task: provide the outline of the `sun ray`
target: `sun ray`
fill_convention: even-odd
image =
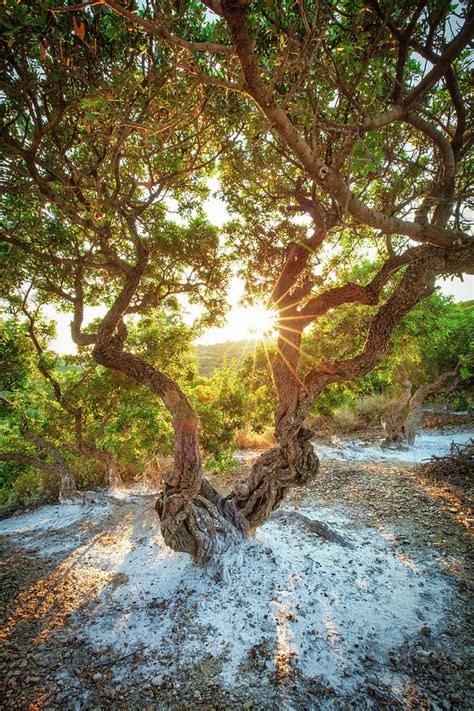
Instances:
[[[247,316],[252,325],[248,327],[249,333],[254,335],[257,340],[261,340],[265,336],[270,333],[276,331],[277,321],[277,313],[268,309],[262,304],[259,304],[249,307]]]
[[[257,344],[256,344],[254,349],[253,356],[253,361],[251,374],[250,381],[250,387],[253,392],[254,388],[254,384],[255,374],[257,355]]]
[[[299,347],[297,346],[289,340],[285,338],[281,333],[280,335],[281,339],[286,343],[295,349],[299,354],[304,356],[308,358],[309,359],[314,358],[314,356],[306,351],[300,346]]]
[[[268,364],[269,372],[275,391],[275,392],[278,396],[278,391],[275,380],[272,366],[268,352],[266,342],[263,338],[262,343],[266,358]]]
[[[279,337],[283,340],[289,345],[299,352],[299,354],[304,356],[308,358],[308,359],[312,359],[314,360],[314,355],[309,353],[302,348],[302,346],[298,347],[290,341],[286,339],[281,333]],[[318,361],[314,361],[315,363]]]
[[[280,322],[282,320],[306,320],[310,323],[313,319],[314,320],[312,315],[310,314],[304,315],[297,313],[296,315],[290,316],[284,316],[279,318]]]
[[[295,329],[291,327],[281,324],[280,325],[280,329],[282,329],[289,332],[300,334],[302,333],[301,330]]]
[[[293,367],[288,361],[279,348],[278,349],[278,353],[283,360],[297,382],[303,387],[303,383],[299,377],[296,371]]]

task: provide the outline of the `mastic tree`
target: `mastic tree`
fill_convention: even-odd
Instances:
[[[234,235],[248,227],[238,253],[247,258],[248,282],[256,298],[263,298],[277,311],[280,333],[273,371],[279,398],[275,430],[279,446],[256,461],[248,481],[238,486],[231,498],[250,529],[265,520],[290,486],[308,481],[319,469],[303,420],[322,389],[331,383],[350,380],[370,372],[388,352],[391,335],[398,323],[420,300],[432,293],[436,276],[474,271],[474,246],[467,236],[471,134],[465,96],[469,74],[467,48],[473,34],[472,10],[466,5],[449,5],[423,0],[418,3],[307,2],[220,0],[189,4],[187,9],[149,4],[138,6],[107,0],[105,4],[134,25],[176,47],[183,70],[207,86],[219,86],[229,102],[236,95],[247,108],[245,129],[229,154],[235,159],[224,158],[223,191],[231,209],[241,215]],[[320,360],[302,379],[298,372],[302,332],[321,316],[345,303],[374,307],[359,350],[348,358]],[[357,281],[347,277],[355,262],[369,256],[371,266]],[[194,12],[204,5],[209,10],[197,27]]]
[[[10,489],[11,483],[10,468],[15,467],[33,467],[58,480],[59,500],[63,502],[73,500],[77,493],[75,480],[66,451],[69,436],[74,427],[65,425],[64,418],[58,417],[58,404],[51,396],[50,388],[35,367],[35,349],[29,337],[28,328],[25,324],[19,325],[17,321],[11,319],[0,322],[0,337],[2,361],[5,367],[0,378],[0,410],[1,418],[0,435],[1,489]]]
[[[400,383],[398,367],[402,363],[408,371],[410,380],[415,389],[435,381],[441,373],[454,370],[459,360],[462,365],[457,393],[459,401],[464,409],[469,401],[469,388],[472,375],[472,336],[474,332],[474,312],[437,292],[418,303],[399,323],[392,334],[390,351],[374,370],[361,378],[343,383],[336,383],[328,387],[317,401],[315,410],[320,414],[332,415],[335,409],[342,404],[351,402],[356,404],[359,397],[383,394],[389,396],[398,393]],[[354,355],[361,347],[375,308],[345,306],[323,316],[304,334],[302,344],[301,368],[302,374],[308,372],[314,362],[334,357],[340,358]]]
[[[460,381],[459,372],[461,368],[461,362],[459,362],[454,370],[442,373],[433,381],[425,384],[412,391],[412,383],[404,363],[399,364],[398,371],[401,391],[397,399],[388,406],[382,414],[381,423],[385,432],[385,437],[382,446],[402,448],[414,444],[422,418],[422,405],[427,397],[442,391],[448,392],[456,387]]]
[[[368,374],[387,353],[395,326],[418,302],[433,292],[436,276],[474,271],[474,248],[466,233],[470,178],[468,157],[471,135],[465,99],[468,72],[466,48],[473,34],[472,10],[425,0],[411,2],[249,2],[245,0],[209,0],[205,3],[127,3],[107,0],[54,9],[55,23],[28,29],[30,40],[6,47],[7,125],[2,139],[14,185],[6,190],[10,229],[5,241],[30,259],[54,264],[55,280],[45,271],[35,285],[63,297],[74,306],[74,337],[81,346],[91,345],[96,361],[135,377],[162,397],[175,418],[175,466],[158,507],[165,539],[173,548],[190,552],[197,561],[207,561],[266,519],[292,485],[304,484],[317,474],[319,464],[303,421],[324,386]],[[124,348],[127,335],[124,317],[164,297],[154,286],[161,281],[172,294],[183,282],[159,268],[171,256],[201,272],[188,288],[211,306],[209,295],[220,282],[204,226],[165,226],[163,208],[147,191],[154,181],[183,197],[182,181],[199,173],[183,146],[211,120],[214,143],[219,136],[216,90],[236,140],[227,147],[236,159],[224,160],[225,197],[239,218],[236,229],[242,236],[236,256],[243,259],[251,296],[265,299],[277,314],[280,335],[272,370],[279,400],[275,423],[277,446],[257,459],[249,478],[223,500],[202,477],[194,412],[176,383]],[[302,332],[329,311],[347,303],[374,308],[360,350],[349,357],[322,359],[301,378],[299,371]],[[93,334],[81,329],[84,296],[110,304],[108,313]],[[67,46],[68,80],[50,90],[51,70],[62,69]],[[368,256],[372,265],[352,281],[354,262]],[[28,224],[16,215],[28,190]],[[189,125],[180,123],[189,112],[195,98],[199,107]],[[134,65],[114,76],[114,60]],[[93,88],[83,85],[84,75],[96,74]],[[106,45],[109,55],[107,69],[99,60]],[[169,150],[152,153],[160,140]],[[68,257],[56,248],[67,243]],[[70,97],[64,106],[64,83]],[[125,46],[133,51],[123,60]],[[143,48],[138,60],[133,49]]]

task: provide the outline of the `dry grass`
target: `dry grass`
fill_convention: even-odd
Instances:
[[[255,450],[266,449],[275,445],[275,440],[272,428],[267,428],[260,433],[253,431],[251,428],[247,427],[237,431],[235,438],[235,442],[238,448]]]
[[[373,394],[364,396],[342,405],[334,411],[333,420],[333,424],[336,431],[344,434],[353,432],[370,427],[379,427],[381,416],[390,401],[385,394]]]

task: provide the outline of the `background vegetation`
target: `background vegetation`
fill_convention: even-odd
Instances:
[[[18,450],[36,456],[35,447],[21,436],[24,417],[37,434],[58,446],[73,470],[79,490],[107,486],[107,475],[98,457],[86,456],[77,447],[74,419],[57,400],[50,380],[41,373],[40,367],[60,383],[68,401],[83,410],[83,437],[118,462],[124,482],[149,481],[151,462],[155,465],[154,471],[171,466],[173,431],[169,412],[148,390],[122,375],[97,365],[86,355],[60,357],[47,347],[54,335],[53,327],[39,321],[36,334],[46,348],[39,357],[28,332],[26,321],[10,318],[0,322],[0,356],[3,363],[0,385],[2,395],[0,445],[3,450]],[[193,343],[194,331],[184,326],[177,313],[172,315],[157,311],[136,322],[130,335],[135,348],[158,366],[171,368],[191,400],[199,416],[201,441],[208,470],[221,471],[234,467],[233,452],[238,448],[260,449],[271,445],[276,397],[270,367],[276,347],[272,338],[259,342],[241,341],[202,346]],[[456,411],[474,411],[472,364],[474,325],[474,302],[458,303],[437,293],[418,305],[401,323],[394,334],[392,351],[372,373],[351,382],[327,386],[313,408],[309,421],[318,435],[328,430],[344,433],[367,427],[380,429],[380,416],[387,404],[398,396],[399,388],[396,365],[404,362],[415,387],[431,381],[440,373],[453,368],[460,359],[462,365],[460,385],[447,396],[443,392],[432,397],[432,402]],[[309,333],[303,342],[301,374],[314,362],[329,355],[343,343],[345,356],[358,349],[367,311],[342,308],[318,321],[318,334]],[[59,482],[57,475],[20,462],[0,462],[0,505],[4,509],[58,499]]]

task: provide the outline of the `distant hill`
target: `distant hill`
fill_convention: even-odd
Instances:
[[[238,341],[230,341],[208,345],[199,344],[194,344],[194,350],[198,358],[198,366],[199,374],[207,377],[211,376],[215,369],[221,366],[226,358],[227,362],[235,360],[238,366],[241,366],[246,356],[254,353],[257,342],[256,340],[242,340]]]

